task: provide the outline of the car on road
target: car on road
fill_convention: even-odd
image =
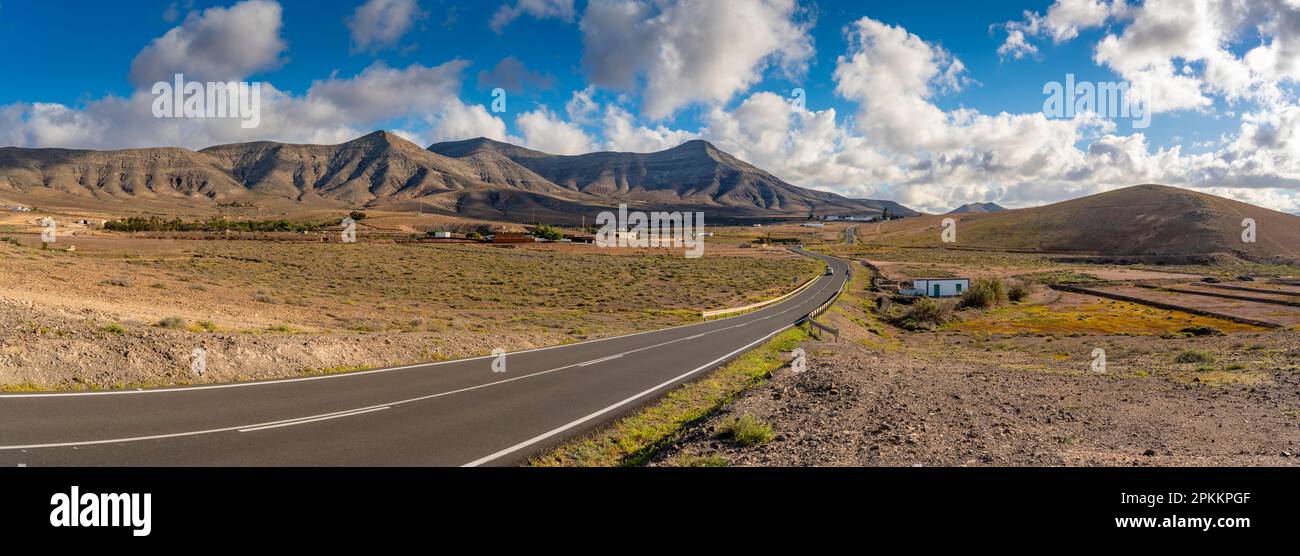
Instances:
[[[825,274],[826,276],[830,276],[834,275],[834,269],[831,267],[827,267]]]

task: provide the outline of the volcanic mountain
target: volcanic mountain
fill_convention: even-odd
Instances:
[[[963,205],[947,213],[948,215],[998,212],[1008,210],[1001,206],[991,202],[983,203],[971,203]]]
[[[786,218],[833,214],[874,215],[887,206],[893,214],[918,214],[893,202],[856,200],[791,185],[700,140],[658,153],[596,153],[578,156],[556,156],[484,139],[438,144],[425,149],[391,133],[379,131],[339,145],[301,145],[265,141],[215,146],[196,152],[174,147],[110,151],[0,148],[0,190],[10,197],[49,200],[67,196],[84,201],[150,202],[151,207],[165,207],[168,202],[187,206],[237,202],[274,201],[312,208],[360,207],[413,209],[417,204],[432,211],[485,218],[516,220],[540,217],[555,220],[576,220],[578,216],[626,202],[640,209],[701,210],[716,218]]]
[[[888,223],[877,230],[865,228],[860,233],[865,241],[896,245],[926,245],[1117,256],[1159,256],[1176,257],[1226,255],[1257,261],[1300,261],[1300,217],[1186,189],[1151,184],[1139,185],[1038,207],[987,213],[957,214],[957,243],[940,244],[941,215]],[[1254,221],[1255,242],[1242,241],[1246,218]]]
[[[570,191],[607,199],[638,201],[654,205],[676,206],[755,216],[776,214],[797,216],[818,215],[877,215],[887,207],[893,215],[914,216],[918,213],[891,201],[856,200],[829,193],[794,186],[717,148],[706,141],[694,140],[664,151],[649,153],[603,152],[569,156],[553,155],[483,138],[435,144],[428,148],[432,152],[462,160],[491,160],[496,166],[513,168],[511,174],[540,176],[549,182]]]

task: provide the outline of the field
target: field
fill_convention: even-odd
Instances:
[[[340,371],[485,354],[497,347],[510,350],[557,344],[697,321],[701,310],[737,306],[780,295],[820,270],[815,262],[780,248],[759,248],[741,236],[711,239],[703,258],[687,260],[680,251],[599,248],[591,245],[522,245],[404,243],[376,240],[352,244],[278,241],[155,239],[101,232],[71,231],[50,249],[41,249],[38,237],[21,228],[3,236],[13,238],[0,246],[0,320],[11,333],[0,343],[0,384],[10,389],[70,389],[192,383]],[[198,378],[189,371],[190,352],[197,346],[208,351],[209,372]]]

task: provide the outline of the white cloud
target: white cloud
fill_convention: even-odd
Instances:
[[[368,0],[356,9],[353,14],[344,20],[351,34],[352,48],[357,51],[379,49],[396,45],[399,40],[413,28],[416,22],[427,17],[428,13],[420,9],[416,0]]]
[[[518,143],[520,139],[509,136],[506,123],[500,118],[493,115],[482,105],[468,105],[454,98],[447,101],[441,110],[431,116],[428,122],[431,129],[430,142],[454,141],[482,137],[505,142]]]
[[[1030,11],[1024,11],[1024,20],[1008,22],[1000,26],[1006,30],[1007,38],[998,50],[999,55],[1006,58],[1020,59],[1038,53],[1038,48],[1029,42],[1029,37],[1050,36],[1054,43],[1058,44],[1076,38],[1082,30],[1100,27],[1112,19],[1126,17],[1130,9],[1125,0],[1057,0],[1048,8],[1046,16]]]
[[[257,72],[275,68],[281,64],[280,56],[288,45],[280,35],[282,10],[277,2],[266,0],[247,0],[226,8],[210,8],[198,13],[191,13],[182,24],[154,40],[137,55],[131,65],[130,82],[138,88],[146,88],[157,81],[171,81],[174,73],[184,73],[187,80],[212,81],[241,80]]]
[[[562,120],[544,106],[536,110],[523,113],[516,119],[516,123],[523,137],[524,146],[543,152],[562,155],[587,153],[593,150],[593,141],[580,127]]]
[[[706,0],[664,0],[653,2],[634,0],[592,0],[581,20],[584,44],[584,60],[594,85],[632,91],[641,83],[645,114],[654,119],[665,118],[682,106],[695,102],[726,102],[761,80],[763,71],[775,64],[793,76],[802,72],[813,53],[809,22],[800,20],[801,11],[794,0],[733,0],[725,3]]]
[[[635,117],[625,109],[617,106],[608,106],[602,121],[603,135],[606,141],[606,150],[629,152],[652,152],[669,149],[690,140],[699,138],[697,133],[671,129],[661,124],[653,128],[646,127],[638,124]]]
[[[593,123],[600,106],[593,98],[594,92],[594,88],[590,86],[582,90],[575,91],[571,96],[570,100],[566,102],[565,109],[570,120],[585,125]]]
[[[456,100],[466,62],[457,59],[431,68],[417,64],[398,69],[376,63],[353,77],[316,80],[304,95],[295,95],[267,83],[262,83],[260,127],[244,130],[234,118],[153,118],[151,108],[154,96],[147,91],[138,91],[126,98],[111,96],[92,101],[80,108],[48,103],[22,104],[0,107],[0,114],[9,114],[20,123],[7,132],[11,145],[26,146],[105,149],[156,146],[179,146],[198,149],[216,144],[260,140],[311,143],[336,143],[349,140],[395,121],[424,128],[410,131],[440,137],[473,131],[475,136],[493,134],[490,118],[479,118]],[[505,137],[503,123],[495,135]]]
[[[1038,48],[1029,42],[1030,37],[1049,36],[1058,43],[1076,39],[1080,30],[1101,27],[1109,23],[1126,24],[1122,30],[1109,32],[1095,45],[1094,61],[1111,69],[1144,92],[1154,112],[1209,110],[1217,96],[1231,103],[1246,101],[1277,103],[1286,95],[1280,85],[1284,81],[1300,82],[1300,6],[1293,0],[1257,0],[1250,2],[1226,0],[1149,0],[1134,6],[1120,0],[1056,0],[1044,16],[1027,11],[1023,21],[1006,22],[1007,38],[997,52],[1005,58],[1021,58],[1036,54]]]
[[[512,3],[507,1],[495,12],[489,23],[489,27],[495,32],[499,34],[519,17],[526,14],[538,19],[558,19],[570,22],[574,20],[575,13],[573,0],[517,0]]]

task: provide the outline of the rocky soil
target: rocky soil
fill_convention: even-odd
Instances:
[[[1168,351],[1149,349],[1152,338],[1108,338],[1113,350],[1124,353],[1105,375],[1089,371],[1087,360],[1044,359],[1031,344],[1050,340],[1029,338],[997,352],[959,341],[960,336],[930,333],[908,336],[906,346],[876,351],[845,341],[808,343],[808,369],[799,375],[784,367],[768,384],[751,390],[660,453],[651,465],[676,465],[707,458],[715,463],[745,466],[1300,466],[1300,334],[1290,331],[1251,336],[1252,348],[1239,336],[1172,341],[1169,352],[1192,346],[1222,354],[1220,362],[1251,359],[1254,369],[1213,384],[1170,360]],[[744,448],[718,436],[722,423],[748,413],[773,427],[771,441]],[[1075,352],[1098,340],[1094,338],[1069,338],[1053,342],[1052,351]]]

